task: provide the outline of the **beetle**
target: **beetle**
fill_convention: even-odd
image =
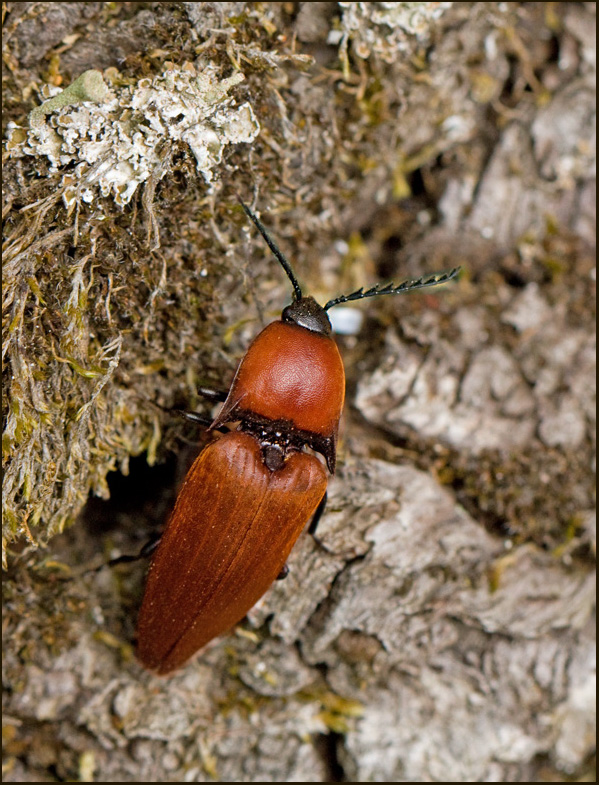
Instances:
[[[143,666],[163,676],[178,668],[207,643],[238,623],[286,568],[286,559],[304,527],[325,504],[328,475],[335,472],[337,434],[344,402],[345,380],[343,364],[326,311],[342,303],[382,295],[394,295],[443,283],[457,276],[458,268],[397,284],[378,285],[332,299],[322,307],[311,297],[304,295],[289,263],[256,215],[239,199],[243,209],[285,271],[293,287],[293,302],[282,310],[281,319],[266,326],[253,341],[239,365],[223,405],[208,430],[225,431],[227,424],[237,423],[235,430],[228,430],[204,447],[188,472],[150,566],[137,625],[137,657]],[[323,456],[326,467],[316,454]]]

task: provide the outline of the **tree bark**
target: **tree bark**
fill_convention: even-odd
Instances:
[[[590,780],[595,738],[594,678],[595,168],[594,3],[53,3],[4,4],[4,299],[3,303],[4,529],[8,568],[4,613],[5,781],[427,782]],[[273,586],[244,622],[166,680],[144,672],[132,656],[135,620],[143,589],[144,563],[94,569],[116,554],[136,552],[165,520],[186,467],[205,437],[164,410],[174,406],[210,412],[197,396],[198,385],[227,386],[251,338],[290,301],[289,285],[237,205],[238,193],[259,212],[308,292],[321,302],[383,279],[396,281],[462,265],[461,279],[438,290],[359,303],[362,329],[339,339],[348,377],[347,403],[328,506],[315,540],[304,534],[291,554],[289,577]],[[77,78],[89,71],[101,92],[83,92]]]

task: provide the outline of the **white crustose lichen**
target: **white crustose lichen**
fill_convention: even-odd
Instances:
[[[228,93],[245,78],[241,72],[220,80],[215,69],[208,67],[198,73],[192,64],[181,67],[173,67],[153,79],[144,78],[135,84],[108,87],[99,71],[87,71],[64,90],[46,85],[42,92],[47,100],[30,113],[28,128],[9,123],[7,149],[12,157],[47,157],[54,173],[69,167],[62,177],[63,199],[69,210],[79,199],[91,203],[99,190],[103,196],[112,195],[117,204],[124,205],[130,201],[138,186],[153,176],[156,182],[167,173],[164,164],[176,144],[181,142],[189,146],[196,160],[197,169],[208,183],[212,180],[214,167],[220,163],[225,145],[253,141],[261,129],[249,102],[239,104]]]

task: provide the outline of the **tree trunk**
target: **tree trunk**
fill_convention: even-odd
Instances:
[[[595,3],[87,3],[4,3],[4,28],[4,532],[8,568],[4,612],[5,781],[473,782],[593,781],[594,721],[595,124]],[[355,304],[363,325],[338,338],[347,374],[346,410],[338,443],[338,464],[316,540],[303,534],[290,557],[288,579],[276,583],[241,624],[167,679],[150,675],[135,662],[132,647],[146,564],[103,566],[112,556],[136,552],[164,523],[186,468],[207,437],[167,409],[177,407],[212,413],[196,392],[201,385],[227,387],[250,340],[291,301],[290,285],[237,204],[237,194],[253,206],[292,263],[305,291],[322,303],[338,294],[461,266],[461,278],[443,287]]]

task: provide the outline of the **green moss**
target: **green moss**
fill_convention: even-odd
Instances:
[[[315,686],[309,689],[300,691],[296,697],[303,702],[318,703],[322,707],[317,716],[329,730],[337,733],[346,734],[351,728],[351,721],[362,716],[364,709],[363,704],[356,700],[345,698],[321,686]]]

